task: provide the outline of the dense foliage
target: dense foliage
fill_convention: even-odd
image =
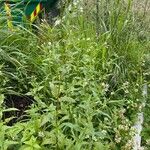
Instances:
[[[80,3],[73,3],[71,10],[67,10],[64,17],[61,20],[61,25],[57,21],[55,26],[51,27],[45,22],[39,26],[36,33],[23,27],[14,27],[13,31],[6,28],[1,23],[0,28],[0,120],[0,150],[48,150],[52,149],[63,150],[128,150],[132,149],[132,138],[134,134],[133,126],[136,119],[136,115],[140,108],[143,100],[141,89],[144,83],[149,83],[148,52],[150,47],[147,16],[141,19],[142,12],[137,16],[132,12],[132,2],[125,3],[121,0],[117,1],[104,3],[102,0],[100,5],[94,7],[89,13],[89,8]],[[7,112],[15,112],[19,110],[12,108],[8,108],[6,102],[8,95],[20,95],[26,97],[31,97],[32,103],[23,115],[23,119],[18,118],[18,121],[10,126],[8,124],[13,118],[2,117]],[[146,127],[143,133],[144,139],[143,145],[148,148],[149,134],[149,119],[144,125]]]

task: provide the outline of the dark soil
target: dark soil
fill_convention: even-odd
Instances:
[[[14,118],[10,120],[7,124],[7,125],[11,126],[15,123],[19,121],[23,121],[27,119],[28,119],[28,118],[25,112],[33,102],[34,101],[32,97],[28,96],[24,96],[12,95],[6,95],[5,98],[5,106],[6,110],[8,108],[16,108],[19,110],[17,111],[13,111],[5,112],[3,115],[3,120],[5,120],[7,118],[14,117]]]

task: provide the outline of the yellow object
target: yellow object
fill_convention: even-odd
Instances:
[[[13,27],[12,21],[11,10],[9,4],[5,2],[4,6],[5,4],[5,9],[7,16],[7,24],[10,29],[14,28]]]
[[[34,11],[31,13],[30,20],[32,23],[34,21],[42,9],[42,6],[40,2],[36,7]]]

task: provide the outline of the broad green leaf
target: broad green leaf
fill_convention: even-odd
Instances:
[[[70,97],[64,96],[65,97],[61,97],[59,100],[62,102],[74,103],[76,101],[74,99]]]
[[[59,88],[56,84],[55,86],[51,81],[49,84],[50,85],[51,91],[54,97],[57,98],[59,93]]]
[[[53,144],[53,141],[52,143],[51,138],[44,138],[44,139],[41,145],[48,145]]]
[[[41,127],[46,124],[46,123],[51,121],[51,117],[50,114],[46,114],[46,115],[41,116],[41,124],[40,125]]]

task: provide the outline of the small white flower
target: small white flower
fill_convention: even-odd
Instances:
[[[53,44],[50,42],[48,42],[48,45],[51,46]]]
[[[39,137],[44,137],[44,134],[41,130],[38,134]]]
[[[72,6],[70,5],[69,4],[68,10],[71,11],[72,10]]]
[[[59,25],[61,23],[61,19],[57,19],[55,23],[55,26]]]
[[[107,131],[105,130],[100,131],[105,135],[107,134]]]
[[[119,125],[118,127],[121,131],[122,129],[123,131],[124,127],[123,125]]]
[[[105,85],[104,81],[102,84],[103,88]]]
[[[124,84],[123,82],[123,86],[126,87],[130,84],[129,83],[127,80]]]
[[[86,139],[90,139],[88,138],[91,136],[87,135],[85,137]]]
[[[103,119],[106,121],[108,121],[108,118],[106,117]]]
[[[92,136],[92,139],[95,141],[97,141],[97,138],[94,136]]]
[[[73,4],[75,6],[78,4],[77,1],[74,1]]]
[[[82,14],[83,10],[83,7],[80,7],[80,11]]]
[[[107,92],[109,88],[109,84],[105,84],[104,82],[101,84],[104,89],[105,92]]]
[[[125,93],[128,94],[130,92],[127,90],[125,90]]]
[[[116,92],[111,92],[111,95],[114,95],[115,93]]]

